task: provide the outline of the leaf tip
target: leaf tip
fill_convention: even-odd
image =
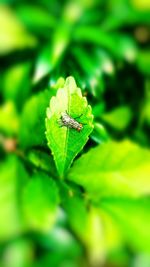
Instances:
[[[77,87],[75,80],[73,76],[70,76],[66,78],[65,87],[71,90],[72,91],[74,91]]]

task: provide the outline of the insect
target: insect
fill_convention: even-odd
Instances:
[[[60,127],[66,126],[66,127],[74,129],[78,131],[79,133],[83,128],[83,124],[78,122],[76,119],[81,117],[82,115],[82,114],[79,116],[75,118],[72,118],[67,112],[66,110],[65,113],[64,111],[61,115],[60,122]]]

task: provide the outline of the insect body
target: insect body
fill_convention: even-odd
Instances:
[[[65,113],[62,113],[60,122],[61,124],[61,128],[62,126],[66,126],[66,127],[74,129],[78,131],[79,133],[83,128],[83,124],[79,123],[76,119],[77,118],[72,118],[67,112],[63,112]],[[80,114],[80,116],[78,118],[82,116]]]

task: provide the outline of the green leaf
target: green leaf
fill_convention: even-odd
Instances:
[[[52,266],[58,267],[62,266],[75,267],[80,266],[78,265],[74,264],[76,261],[79,262],[78,260],[81,255],[82,251],[82,247],[81,247],[79,242],[78,241],[71,232],[66,229],[66,228],[55,225],[50,233],[46,234],[44,233],[36,235],[36,243],[42,247],[48,253],[44,253],[43,256],[38,259],[38,264],[35,266],[39,267],[43,266],[47,267]],[[73,262],[73,266],[71,263]]]
[[[2,5],[0,7],[0,25],[3,25],[0,32],[0,54],[5,54],[17,49],[30,48],[35,47],[37,44],[37,40],[31,35],[26,31],[24,27],[17,18],[15,14],[9,7]]]
[[[61,183],[60,191],[62,203],[62,205],[66,213],[67,217],[67,219],[72,229],[82,240],[85,235],[85,228],[87,223],[88,211],[86,206],[86,202],[80,192],[73,188],[63,183]],[[82,217],[81,215],[82,213]]]
[[[142,73],[148,76],[149,74],[150,76],[150,51],[148,50],[143,50],[145,51],[140,51],[138,54],[137,63],[138,67]]]
[[[92,195],[93,199],[97,199],[104,196],[137,196],[147,194],[150,192],[150,152],[146,149],[139,146],[131,142],[126,140],[127,141],[117,142],[110,141],[105,144],[100,145],[92,149],[77,160],[71,169],[68,175],[68,179],[82,186]]]
[[[103,71],[104,61],[103,63],[100,57],[99,59],[99,55],[97,52],[97,55],[91,55],[91,57],[89,57],[89,53],[87,51],[86,53],[84,49],[77,48],[75,46],[75,49],[73,49],[73,52],[76,59],[81,67],[81,68],[85,74],[84,83],[86,80],[87,87],[92,95],[97,98],[100,99],[101,99],[103,93],[105,88],[104,82]]]
[[[53,93],[53,91],[44,90],[30,98],[26,103],[24,107],[21,119],[20,134],[20,141],[21,145],[23,148],[27,148],[35,146],[46,146],[45,129],[45,118],[46,108],[49,102],[50,97]]]
[[[33,246],[32,242],[28,238],[24,238],[24,236],[15,239],[8,243],[7,244],[4,251],[4,256],[2,257],[4,265],[1,265],[1,267],[20,267],[31,266],[33,263],[33,259],[31,256],[31,255],[33,252]],[[6,256],[9,255],[9,257]]]
[[[88,26],[82,26],[77,28],[75,32],[73,38],[74,36],[75,41],[81,42],[90,43],[97,45],[104,48],[110,52],[113,56],[114,58],[119,59],[124,59],[129,62],[134,62],[137,56],[137,48],[136,44],[132,38],[126,35],[123,35],[115,33],[108,33],[102,30],[98,27]],[[117,44],[118,49],[116,49],[116,42]]]
[[[53,157],[51,156],[47,153],[43,151],[38,149],[38,148],[34,149],[29,150],[28,155],[27,153],[27,158],[30,162],[32,164],[38,168],[39,169],[49,173],[53,177],[55,177],[57,172],[54,162]]]
[[[140,251],[141,253],[141,250],[146,251],[150,251],[150,233],[149,229],[150,221],[150,198],[129,199],[127,198],[121,199],[123,198],[106,198],[101,201],[100,206],[106,212],[110,215],[117,225],[121,231],[125,241],[129,243],[133,248]]]
[[[102,124],[98,123],[94,123],[94,129],[91,135],[91,139],[95,141],[96,143],[100,144],[109,140],[110,137],[109,136],[106,130]]]
[[[59,89],[56,96],[52,98],[50,102],[50,106],[47,110],[46,127],[46,135],[48,142],[49,147],[52,151],[58,172],[61,178],[66,172],[69,168],[72,162],[75,157],[81,150],[87,141],[88,137],[91,132],[93,128],[92,122],[93,120],[93,116],[91,113],[91,107],[87,103],[86,98],[81,96],[81,91],[76,85],[75,81],[73,77],[67,77],[64,87]],[[81,117],[77,119],[79,123],[83,123],[83,128],[79,133],[77,130],[66,127],[60,127],[59,121],[62,113],[67,112],[72,118]]]
[[[28,96],[30,91],[31,79],[30,81],[31,64],[28,62],[27,62],[23,64],[22,63],[17,64],[9,68],[4,74],[4,88],[3,92],[5,100],[10,100],[14,101],[18,108],[21,108],[23,103],[24,103]]]
[[[9,101],[10,102],[6,102],[3,106],[0,106],[0,131],[8,135],[16,135],[18,133],[19,127],[19,118],[17,113],[16,108],[13,102]]]
[[[24,228],[24,221],[23,223],[20,207],[20,199],[22,191],[22,187],[26,181],[27,179],[27,175],[20,161],[14,156],[9,156],[5,161],[1,162],[0,167],[0,222],[0,240],[6,240],[10,238],[12,238],[23,232]]]
[[[132,116],[133,115],[129,107],[127,106],[121,106],[117,107],[111,111],[107,113],[102,114],[101,117],[106,123],[111,126],[120,131],[123,131],[129,124],[131,122]]]
[[[50,177],[43,173],[39,172],[37,174],[33,175],[32,179],[28,182],[24,190],[23,195],[23,208],[26,221],[30,228],[36,230],[48,231],[52,226],[55,220],[57,210],[58,202],[59,202],[58,191],[57,187],[55,183]]]
[[[61,16],[58,24],[56,24],[55,31],[51,35],[51,39],[46,48],[43,49],[37,60],[34,81],[36,82],[41,78],[46,75],[55,68],[58,63],[62,59],[63,55],[69,44],[72,36],[72,29],[74,28],[74,24],[77,22],[81,15],[83,10],[82,9],[82,5],[75,2],[70,3],[68,1],[62,10],[62,16]],[[69,15],[72,14],[71,16]]]
[[[27,27],[31,30],[37,34],[43,37],[44,36],[49,37],[49,33],[48,29],[49,29],[53,28],[56,22],[55,18],[52,13],[49,13],[47,9],[42,8],[41,6],[33,5],[30,4],[30,5],[24,3],[23,5],[17,7],[17,13],[20,18]],[[29,14],[32,14],[32,16],[27,15]]]

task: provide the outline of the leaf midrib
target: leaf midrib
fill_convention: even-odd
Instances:
[[[66,129],[67,127],[66,132],[66,138],[65,143],[64,156],[65,160],[64,161],[63,171],[63,175],[64,175],[66,163],[66,160],[67,156],[66,158],[67,154],[67,146],[69,133],[69,129],[67,126]],[[68,86],[66,90],[67,91],[68,105],[67,104],[68,108],[67,106],[68,110],[67,111],[70,116],[70,111],[69,113],[70,107],[69,106],[70,100],[70,96]]]

